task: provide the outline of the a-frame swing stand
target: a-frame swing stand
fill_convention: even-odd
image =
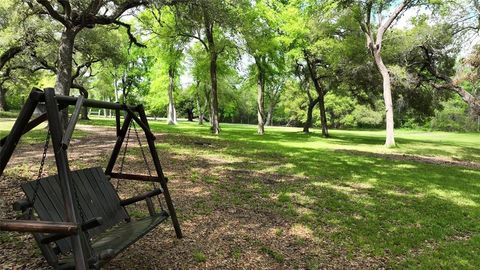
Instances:
[[[22,135],[44,122],[47,121],[53,147],[56,165],[58,174],[26,183],[21,186],[28,199],[16,202],[14,208],[25,212],[34,208],[38,218],[27,220],[0,220],[0,230],[32,233],[48,263],[58,269],[86,269],[99,268],[169,217],[171,218],[177,237],[181,238],[182,234],[175,210],[167,185],[167,179],[163,173],[158,154],[155,147],[155,137],[150,130],[147,118],[142,105],[135,106],[85,99],[81,96],[75,97],[56,95],[53,89],[38,90],[34,88],[29,96],[8,136],[0,140],[0,176],[2,175]],[[82,106],[115,110],[117,139],[109,161],[104,172],[99,168],[89,168],[77,171],[70,171],[67,152],[72,135],[79,117]],[[133,121],[144,131],[157,176],[115,173],[113,169],[130,126]],[[161,188],[125,200],[121,200],[110,182],[111,178],[152,182],[159,183]],[[150,216],[140,220],[132,221],[124,207],[142,200],[146,200]],[[75,108],[65,131],[63,131],[59,112],[73,104]],[[156,212],[151,198],[163,194],[168,211]],[[30,120],[38,103],[45,103],[46,112],[34,119]],[[125,113],[124,121],[121,123],[121,110]]]

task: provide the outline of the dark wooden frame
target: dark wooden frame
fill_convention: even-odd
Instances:
[[[97,108],[113,109],[116,113],[117,140],[105,170],[105,175],[115,178],[140,181],[159,182],[162,189],[153,191],[124,201],[125,204],[131,203],[142,200],[146,200],[150,214],[154,211],[151,197],[162,193],[164,197],[176,234],[177,238],[182,238],[182,234],[175,210],[167,185],[167,179],[164,175],[155,145],[155,137],[151,131],[143,106],[128,106],[123,104],[106,102],[74,97],[56,95],[53,89],[48,88],[44,91],[34,88],[31,92],[16,121],[9,135],[0,140],[0,176],[2,175],[22,135],[48,120],[48,127],[50,132],[58,174],[67,218],[66,222],[22,221],[0,220],[0,230],[39,233],[53,233],[50,240],[62,237],[70,237],[73,253],[75,269],[88,269],[91,252],[87,239],[82,229],[85,224],[79,224],[79,211],[74,202],[76,194],[72,190],[73,180],[68,161],[67,150],[82,106]],[[129,127],[132,121],[136,122],[144,131],[157,176],[150,177],[145,175],[123,174],[112,172]],[[63,131],[59,112],[70,105],[75,105],[75,109],[65,132]],[[47,112],[30,121],[36,107],[41,102],[45,103]],[[48,262],[55,263],[53,252],[48,250],[42,250]],[[126,113],[122,125],[120,111]],[[39,234],[34,235],[36,239],[40,238]],[[16,207],[28,207],[28,204]]]

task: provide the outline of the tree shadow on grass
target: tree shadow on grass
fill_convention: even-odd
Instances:
[[[387,258],[388,264],[394,264],[406,258],[413,260],[425,252],[459,237],[466,237],[467,241],[470,237],[479,233],[480,229],[475,221],[480,217],[479,205],[480,201],[480,172],[464,168],[439,166],[408,161],[387,160],[375,157],[352,155],[325,150],[303,149],[276,144],[267,144],[250,140],[246,143],[234,139],[202,153],[206,155],[228,155],[242,160],[218,166],[213,163],[209,164],[210,170],[214,172],[223,171],[225,178],[214,185],[215,188],[224,190],[229,194],[219,205],[233,203],[259,210],[280,214],[292,222],[298,222],[312,229],[318,238],[333,243],[349,255],[368,254]],[[447,258],[439,257],[443,263],[450,263]],[[466,254],[464,259],[469,259],[470,255]],[[284,136],[276,136],[277,141]],[[202,158],[201,154],[194,159]],[[410,252],[418,253],[410,256]]]

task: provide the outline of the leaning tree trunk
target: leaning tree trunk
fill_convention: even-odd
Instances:
[[[313,120],[313,110],[316,105],[319,101],[319,98],[318,98],[314,100],[310,100],[308,105],[307,112],[307,119],[304,125],[303,132],[305,133],[309,133],[312,126]]]
[[[66,28],[61,36],[59,49],[57,73],[55,87],[55,93],[63,95],[69,95],[70,93],[71,82],[72,74],[72,64],[74,44],[76,33],[73,29]],[[68,110],[64,109],[62,112],[62,119],[63,127],[66,128],[68,124]]]
[[[324,99],[325,93],[318,79],[316,70],[307,53],[305,53],[307,64],[309,71],[310,76],[313,83],[316,91],[318,95],[320,111],[320,115],[322,130],[322,135],[325,137],[329,137],[327,122]]]
[[[394,118],[392,97],[391,84],[391,80],[389,72],[382,59],[381,54],[379,50],[375,50],[374,55],[375,62],[381,74],[383,81],[383,92],[385,108],[386,116],[385,120],[386,122],[386,138],[385,147],[391,147],[395,146],[394,131]]]
[[[0,87],[0,111],[8,111],[8,109],[6,99],[6,89],[2,87]]]
[[[265,124],[264,117],[265,113],[264,112],[264,95],[265,81],[263,71],[258,60],[256,60],[258,69],[257,88],[257,110],[258,126],[257,133],[262,136],[265,132],[264,128]]]
[[[322,135],[325,137],[329,137],[328,125],[327,121],[325,105],[324,96],[324,95],[322,91],[321,96],[319,96],[319,104],[320,114],[322,129]]]
[[[174,98],[174,94],[173,96],[175,85],[175,72],[171,66],[169,69],[169,82],[168,95],[169,101],[168,110],[167,123],[170,125],[175,125],[177,124],[177,120],[175,107]]]

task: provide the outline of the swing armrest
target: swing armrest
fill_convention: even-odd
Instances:
[[[43,244],[47,244],[69,237],[70,235],[62,233],[53,233],[55,234],[49,234],[44,237],[39,241]],[[91,219],[82,224],[81,227],[82,231],[87,231],[91,229],[95,228],[103,224],[103,220],[100,216],[95,218]]]
[[[160,189],[155,189],[155,190],[148,192],[142,194],[128,199],[122,200],[120,201],[120,205],[123,206],[127,206],[146,199],[149,198],[153,197],[162,193],[162,190]]]

